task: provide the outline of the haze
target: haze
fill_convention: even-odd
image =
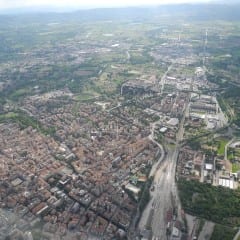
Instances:
[[[15,8],[34,7],[46,7],[63,8],[67,7],[68,8],[84,8],[107,7],[113,7],[130,6],[153,5],[165,4],[184,3],[209,2],[208,0],[201,0],[197,1],[191,0],[126,0],[118,1],[104,0],[100,1],[94,0],[85,1],[79,0],[50,0],[52,1],[46,0],[1,0],[0,3],[0,10]]]

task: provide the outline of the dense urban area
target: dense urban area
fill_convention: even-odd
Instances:
[[[155,240],[240,240],[240,106],[240,43],[239,5],[225,6],[216,4],[209,6],[173,6],[148,9],[105,9],[82,11],[66,14],[44,13],[37,15],[0,15],[0,220],[0,239],[47,240],[67,239],[92,240],[130,239]]]

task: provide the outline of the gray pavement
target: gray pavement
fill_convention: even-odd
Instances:
[[[204,225],[202,230],[199,235],[198,240],[210,240],[212,233],[214,229],[215,224],[212,222],[206,221]]]

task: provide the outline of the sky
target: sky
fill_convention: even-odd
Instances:
[[[17,8],[34,7],[43,7],[66,8],[64,7],[71,8],[86,8],[105,7],[109,7],[130,6],[153,5],[179,3],[186,3],[205,2],[209,2],[209,0],[0,0],[0,10]]]

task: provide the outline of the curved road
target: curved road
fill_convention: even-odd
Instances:
[[[158,160],[153,166],[150,173],[150,176],[154,176],[156,172],[159,167],[165,156],[165,152],[163,146],[158,142],[154,139],[154,133],[156,124],[160,122],[158,121],[154,123],[153,123],[151,127],[151,134],[149,135],[149,139],[153,142],[159,147],[161,154],[160,158]]]
[[[152,230],[153,236],[163,240],[167,239],[166,233],[167,223],[166,215],[167,211],[175,206],[175,200],[173,200],[177,194],[176,190],[175,181],[175,172],[178,153],[178,149],[177,147],[173,149],[168,149],[168,154],[164,162],[161,167],[157,172],[155,176],[155,190],[156,194],[155,194],[153,203],[152,207],[154,210],[152,221]]]
[[[167,224],[166,217],[166,213],[169,209],[174,207],[176,203],[177,195],[177,189],[175,183],[175,173],[177,158],[179,150],[177,145],[173,148],[168,147],[167,152],[167,156],[165,156],[165,152],[163,146],[154,140],[154,133],[155,127],[158,122],[152,123],[151,134],[149,137],[154,143],[158,145],[162,154],[157,162],[153,166],[150,175],[154,176],[154,180],[153,184],[155,188],[154,192],[151,192],[152,198],[142,215],[141,219],[139,223],[139,227],[140,231],[144,230],[147,224],[149,224],[152,226],[152,230],[153,236],[163,240],[167,239],[166,232]]]
[[[178,155],[179,153],[180,145],[179,143],[183,140],[184,130],[184,123],[187,112],[189,108],[189,104],[190,94],[188,94],[188,99],[186,102],[183,116],[180,122],[178,131],[176,135],[176,145],[167,147],[167,155],[164,161],[162,161],[164,157],[163,154],[159,160],[157,166],[154,166],[151,173],[155,175],[153,183],[155,187],[155,191],[152,193],[152,198],[150,202],[144,211],[141,219],[139,223],[139,227],[140,231],[144,230],[147,227],[151,226],[152,230],[153,239],[168,240],[166,233],[168,221],[167,218],[167,214],[168,210],[172,210],[177,207],[178,213],[178,220],[182,221],[180,212],[181,210],[181,204],[178,195],[177,188],[175,180],[175,175]],[[154,139],[154,130],[157,122],[152,125],[151,135],[148,137],[157,144],[164,154],[163,147],[158,143]]]

